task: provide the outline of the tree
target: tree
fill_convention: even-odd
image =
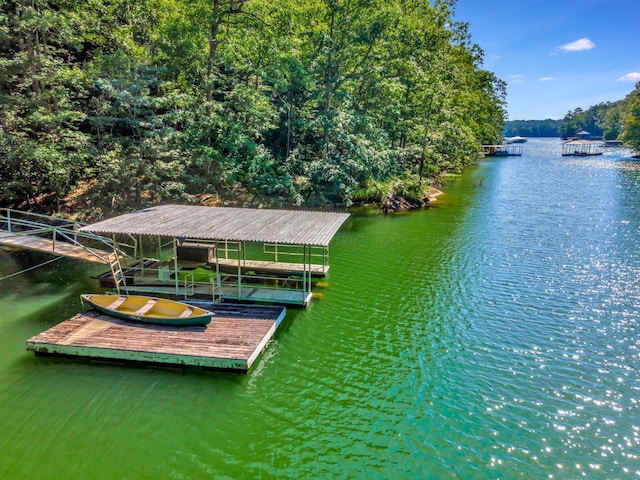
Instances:
[[[110,209],[128,209],[165,200],[193,201],[195,194],[213,194],[246,202],[252,199],[298,204],[349,203],[356,191],[374,181],[394,183],[398,177],[419,185],[447,170],[458,170],[475,159],[480,143],[496,140],[504,119],[504,83],[482,68],[482,50],[471,41],[466,24],[452,22],[453,0],[316,0],[269,2],[265,0],[89,0],[83,5],[66,1],[23,0],[3,3],[0,12],[0,154],[0,175],[8,188],[0,194],[0,202],[13,204],[49,198],[59,201],[82,190],[101,216]]]
[[[110,199],[112,207],[122,208],[133,201],[136,205],[153,204],[163,200],[183,200],[188,199],[184,182],[184,159],[189,155],[180,148],[181,133],[174,128],[170,112],[173,98],[164,95],[159,73],[156,68],[137,64],[121,52],[98,58],[100,74],[95,78],[90,100],[88,122],[91,126],[96,153],[96,161],[90,170],[92,177],[99,179],[98,186],[94,190],[94,197]]]
[[[547,120],[515,120],[506,122],[505,128],[503,131],[503,135],[509,137],[515,136],[534,137],[560,137],[561,135],[562,120],[545,119]]]
[[[625,98],[626,108],[626,112],[624,118],[624,130],[621,137],[622,139],[628,147],[633,149],[637,152],[640,152],[640,81],[635,85],[635,89]]]
[[[68,58],[73,59],[83,39],[83,31],[76,29],[72,19],[59,13],[50,3],[24,0],[20,2],[3,2],[0,12],[0,29],[3,33],[0,49],[0,115],[2,119],[0,143],[0,179],[5,187],[0,195],[0,201],[14,205],[24,202],[28,205],[39,204],[46,195],[58,202],[66,194],[81,175],[90,156],[89,139],[80,127],[86,116],[81,107],[86,94],[87,74]]]

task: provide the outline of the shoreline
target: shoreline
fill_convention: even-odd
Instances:
[[[417,201],[408,200],[403,197],[389,197],[385,202],[380,205],[381,210],[385,213],[397,213],[408,210],[425,207],[436,201],[437,197],[445,193],[435,187],[430,186],[428,191],[427,196]]]
[[[442,195],[444,192],[435,187],[431,186],[429,188],[429,192],[427,196],[427,197],[430,203],[436,200],[438,196]]]

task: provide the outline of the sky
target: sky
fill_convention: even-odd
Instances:
[[[455,10],[455,20],[468,23],[472,41],[480,46],[484,52],[484,68],[495,73],[497,77],[507,82],[507,108],[510,120],[560,119],[578,107],[585,109],[602,102],[614,102],[622,99],[633,90],[640,77],[640,0],[458,0]]]

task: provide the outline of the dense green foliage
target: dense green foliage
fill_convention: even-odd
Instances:
[[[565,138],[576,136],[578,132],[584,131],[588,132],[591,138],[601,138],[605,140],[613,140],[620,139],[629,147],[640,151],[640,130],[638,126],[640,122],[640,107],[639,103],[640,93],[640,83],[637,83],[633,91],[620,101],[600,103],[585,110],[578,108],[567,113],[562,122],[561,135]]]
[[[606,112],[614,108],[614,104],[610,102],[604,102],[591,107],[586,110],[579,108],[569,112],[565,116],[563,120],[561,132],[563,138],[574,137],[580,132],[584,131],[588,132],[591,138],[601,138],[605,136],[604,129],[604,121]],[[612,139],[617,138],[617,130],[615,134]]]
[[[563,121],[561,120],[545,119],[547,120],[519,120],[507,121],[502,134],[507,137],[519,136],[528,137],[557,137],[561,136],[561,129]]]
[[[455,0],[281,0],[87,0],[0,0],[0,205],[68,205],[70,196],[91,216],[166,201],[191,202],[201,195],[227,201],[267,201],[298,205],[316,205],[328,202],[349,203],[374,183],[407,177],[420,184],[446,171],[459,170],[474,159],[481,143],[496,142],[504,121],[505,84],[482,67],[483,52],[471,42],[466,25],[452,21]]]
[[[625,99],[626,109],[625,107],[623,115],[624,128],[620,138],[625,142],[626,145],[635,150],[636,153],[640,153],[640,82],[636,84],[635,90],[628,95]]]

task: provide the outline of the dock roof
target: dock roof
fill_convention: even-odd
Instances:
[[[80,230],[101,234],[122,234],[178,237],[206,240],[250,241],[261,242],[327,246],[334,235],[349,215],[349,213],[219,207],[172,205],[163,205],[140,210],[82,227]]]
[[[604,143],[601,141],[592,140],[580,139],[572,139],[574,140],[569,140],[564,142],[563,145],[600,145]]]

